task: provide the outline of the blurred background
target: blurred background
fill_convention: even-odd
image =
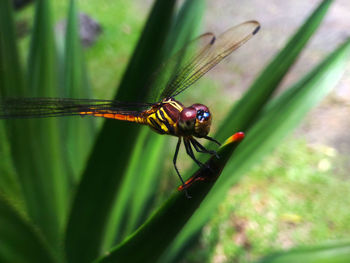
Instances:
[[[182,262],[230,262],[233,257],[240,262],[250,261],[277,249],[285,249],[302,244],[316,244],[321,241],[340,239],[350,236],[350,212],[347,208],[350,204],[350,117],[350,64],[346,72],[337,86],[325,100],[309,114],[301,126],[280,145],[277,150],[256,167],[236,186],[232,190],[202,233],[200,239]],[[263,68],[284,45],[288,39],[320,2],[316,0],[302,1],[215,0],[207,2],[200,34],[209,31],[219,34],[232,26],[248,20],[258,20],[263,27],[256,36],[205,76],[198,84],[181,95],[181,99],[187,104],[198,102],[209,106],[214,115],[213,131],[231,106],[249,86]],[[81,33],[85,47],[85,57],[95,98],[108,99],[112,97],[130,57],[153,1],[136,0],[132,1],[82,1],[78,1],[81,12],[81,20],[85,28]],[[346,0],[337,0],[332,5],[322,25],[280,87],[281,90],[293,84],[324,58],[350,35],[350,2]],[[27,55],[33,12],[33,7],[29,5],[17,12],[17,29],[23,61]],[[54,0],[53,5],[58,40],[64,31],[65,17],[69,1]],[[182,152],[179,163],[182,169],[190,166],[190,162]],[[172,169],[171,161],[174,147],[170,147],[169,158],[165,169]],[[168,141],[175,146],[175,139],[169,137]],[[169,184],[175,185],[176,176]]]

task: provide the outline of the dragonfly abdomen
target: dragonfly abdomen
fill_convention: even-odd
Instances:
[[[105,111],[90,111],[80,112],[79,114],[83,116],[86,115],[98,117],[102,117],[107,118],[119,120],[131,122],[134,122],[142,124],[146,124],[147,122],[146,118],[140,115],[130,114],[122,114],[116,113],[112,111],[108,112],[110,111],[103,110]]]

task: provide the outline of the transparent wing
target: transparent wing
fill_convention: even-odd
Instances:
[[[191,42],[181,50],[165,64],[157,74],[157,79],[155,83],[156,89],[165,89],[156,96],[152,96],[158,101],[168,97],[174,97],[183,91],[195,82],[227,56],[257,33],[260,27],[259,23],[256,21],[248,21],[231,28],[216,38],[213,34],[209,33],[203,35]]]
[[[182,78],[186,77],[186,68],[190,71],[190,66],[188,62],[192,61],[193,62],[210,47],[210,43],[215,40],[215,36],[211,33],[207,33],[198,37],[187,44],[168,59],[164,63],[159,69],[159,70],[154,73],[150,82],[151,87],[151,100],[154,101],[159,102],[167,96],[163,95],[168,92],[169,89],[177,84]]]
[[[136,115],[151,106],[151,104],[141,103],[129,103],[110,100],[79,99],[60,98],[8,98],[0,100],[0,119],[11,118],[29,118],[52,117],[65,116],[80,115],[81,112],[110,113],[114,113],[124,115]]]

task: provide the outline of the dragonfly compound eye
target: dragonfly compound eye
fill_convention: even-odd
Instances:
[[[209,111],[208,107],[202,104],[193,104],[191,107],[195,109],[196,109],[197,112],[196,117],[199,122],[205,122],[210,120],[211,119],[211,115]]]
[[[210,113],[208,112],[203,111],[205,110],[199,110],[198,109],[196,118],[201,122],[208,121],[210,118]]]
[[[197,110],[191,107],[186,107],[188,108],[185,108],[181,111],[179,121],[179,125],[182,131],[186,133],[187,132],[191,132],[194,130],[195,122],[196,122]]]

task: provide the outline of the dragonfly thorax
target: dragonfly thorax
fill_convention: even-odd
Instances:
[[[183,106],[180,102],[170,97],[170,98],[165,99],[160,103],[155,105],[149,110],[144,112],[145,116],[141,118],[140,123],[148,124],[155,132],[162,134],[167,134],[179,137],[183,136],[188,137],[192,136],[201,138],[207,136],[209,132],[211,123],[211,115],[208,108],[204,105],[200,104],[193,104],[192,106],[188,107]]]
[[[204,105],[200,104],[194,104],[189,107],[185,107],[181,112],[179,116],[178,125],[180,134],[186,136],[205,137],[209,133],[211,124],[211,115],[208,108]]]

